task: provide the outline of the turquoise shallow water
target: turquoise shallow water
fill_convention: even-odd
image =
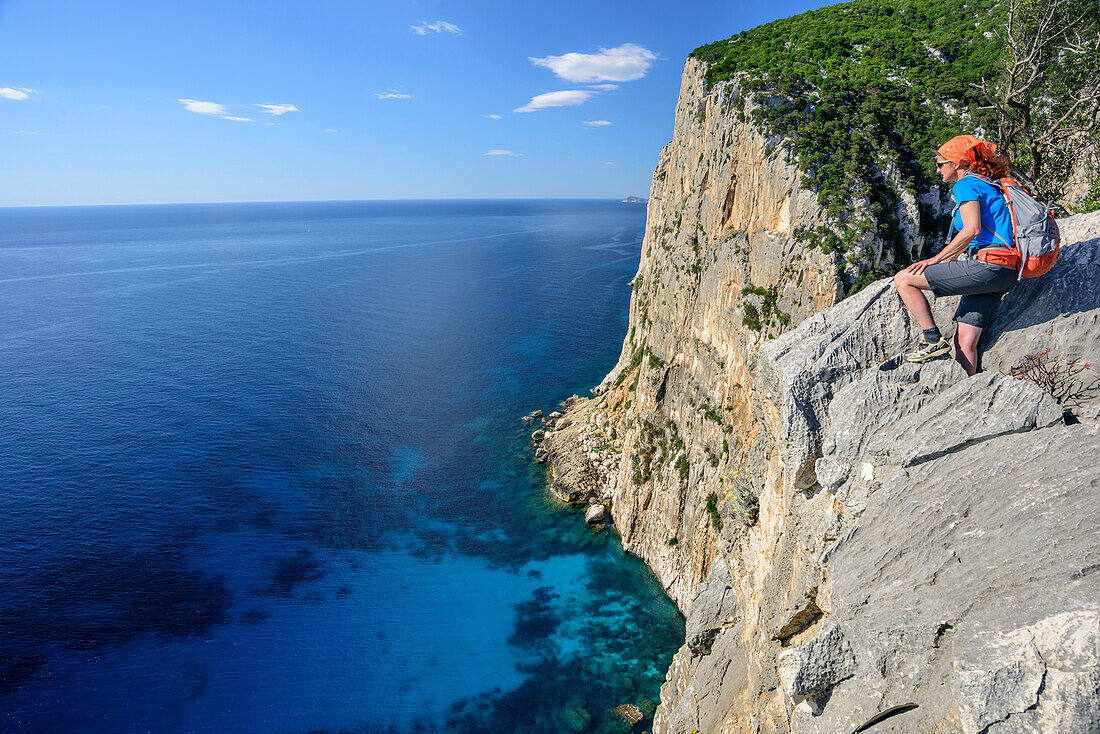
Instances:
[[[609,712],[615,704],[655,702],[665,670],[683,634],[683,622],[645,566],[624,554],[614,536],[585,528],[578,514],[549,505],[520,415],[596,385],[618,356],[644,224],[644,208],[612,202],[407,202],[214,205],[0,210],[0,306],[9,317],[0,327],[0,524],[0,728],[5,731],[184,732],[625,731]]]

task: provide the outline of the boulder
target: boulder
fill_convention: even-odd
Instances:
[[[840,627],[835,623],[831,623],[811,640],[794,649],[784,651],[779,654],[779,674],[785,691],[794,703],[799,703],[809,698],[826,692],[842,681],[853,676],[858,671],[855,656]]]
[[[606,506],[602,504],[593,504],[586,509],[585,516],[585,523],[589,525],[603,524],[606,519]]]
[[[626,703],[619,706],[614,709],[615,713],[632,726],[642,720],[643,714],[639,708],[633,704]]]

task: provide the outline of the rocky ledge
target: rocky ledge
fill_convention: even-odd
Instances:
[[[755,417],[736,432],[748,478],[727,474],[733,498],[695,506],[721,471],[699,466],[699,437],[675,426],[692,424],[681,415],[662,418],[663,384],[646,393],[628,380],[606,380],[593,399],[573,399],[539,444],[540,456],[550,463],[551,490],[563,500],[607,503],[629,549],[643,556],[670,590],[684,588],[685,569],[704,581],[674,595],[687,617],[687,637],[668,673],[652,728],[659,734],[702,732],[851,732],[882,715],[873,732],[1100,732],[1100,398],[1091,368],[1067,384],[1041,386],[1003,374],[1029,355],[1044,354],[1056,366],[1100,360],[1100,214],[1063,219],[1064,252],[1053,272],[1022,283],[1006,297],[983,343],[985,372],[970,378],[949,358],[913,366],[898,358],[918,331],[886,279],[758,345],[742,392]],[[957,300],[949,297],[933,304],[941,325],[948,325]],[[654,451],[669,457],[659,481],[646,475]],[[672,425],[650,441],[644,433],[662,420]],[[631,401],[647,399],[645,421]]]

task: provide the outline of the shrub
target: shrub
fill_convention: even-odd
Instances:
[[[746,484],[739,481],[740,475],[740,469],[734,471],[723,479],[724,490],[723,495],[730,503],[730,510],[741,524],[751,528],[757,522],[759,511],[759,503],[758,498]]]
[[[759,314],[755,306],[750,303],[743,303],[744,313],[742,324],[754,331],[761,331],[762,325],[759,318]]]
[[[876,267],[859,275],[848,290],[846,295],[851,296],[857,293],[869,285],[882,278],[887,277],[887,273],[881,269]]]
[[[675,465],[679,472],[682,479],[687,480],[690,473],[690,464],[685,454],[681,454],[677,460]]]
[[[707,496],[706,503],[707,511],[711,518],[712,525],[717,529],[722,529],[723,525],[717,506],[718,498],[716,492],[712,492]]]
[[[1088,213],[1100,210],[1100,179],[1097,179],[1086,194],[1076,202],[1074,208],[1077,213]]]
[[[1066,410],[1081,406],[1086,400],[1100,393],[1100,377],[1084,374],[1090,369],[1090,365],[1077,359],[1063,361],[1053,356],[1052,349],[1048,348],[1026,356],[1004,374],[1014,378],[1033,382],[1049,394]]]
[[[772,320],[776,319],[784,327],[790,324],[790,315],[778,308],[778,285],[767,288],[750,284],[742,289],[742,296],[758,296],[761,300],[759,310],[754,304],[742,302],[745,313],[743,324],[756,331],[762,330],[763,326],[772,324]]]

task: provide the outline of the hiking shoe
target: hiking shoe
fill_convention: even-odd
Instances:
[[[936,343],[930,344],[923,339],[920,340],[916,349],[912,352],[906,355],[906,361],[913,363],[921,363],[949,353],[951,348],[950,344],[945,338],[941,337]]]

